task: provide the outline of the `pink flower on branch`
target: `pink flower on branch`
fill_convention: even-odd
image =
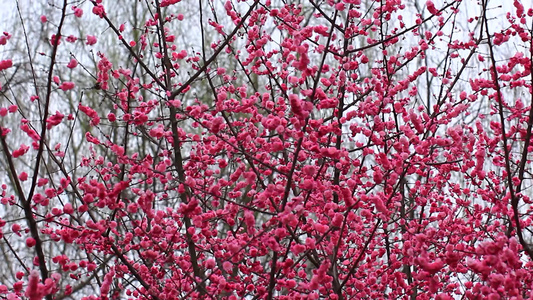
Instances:
[[[93,109],[87,106],[85,106],[81,104],[78,105],[79,110],[89,117],[91,119],[90,123],[92,126],[96,126],[100,123],[100,119],[97,112]]]
[[[30,300],[41,300],[44,296],[42,289],[42,284],[39,283],[39,278],[40,280],[39,274],[37,270],[32,270],[28,278],[28,285],[27,287],[24,295]]]
[[[79,18],[81,18],[83,14],[83,10],[81,8],[74,6],[72,8],[73,12],[74,10],[74,15]]]
[[[92,7],[92,13],[100,17],[100,18],[104,18],[104,16],[106,16],[105,10],[102,4],[100,3],[99,3]]]
[[[76,85],[72,82],[64,82],[58,87],[62,90],[65,91],[73,89],[75,86]]]
[[[56,113],[48,118],[47,121],[47,128],[49,131],[52,127],[56,126],[61,123],[64,117],[64,115],[57,111],[56,112]]]
[[[9,59],[7,60],[1,60],[0,63],[0,71],[2,71],[9,68],[13,66],[12,62],[13,61]]]
[[[160,4],[161,7],[165,7],[176,4],[177,3],[181,2],[181,0],[162,0]]]
[[[28,152],[29,148],[29,147],[23,144],[18,148],[19,149],[13,151],[12,154],[13,157],[16,158],[22,156]]]
[[[97,43],[97,39],[96,36],[91,35],[87,35],[86,38],[86,44],[91,46],[92,45],[93,45]]]
[[[71,59],[67,65],[68,68],[73,69],[78,65],[78,63],[76,59]]]
[[[436,9],[434,4],[433,1],[429,0],[426,2],[426,6],[429,12],[434,15],[438,15],[440,14],[438,10],[439,9]]]

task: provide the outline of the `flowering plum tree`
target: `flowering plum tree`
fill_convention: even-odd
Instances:
[[[0,148],[1,188],[0,233],[2,253],[0,299],[272,299],[523,299],[533,297],[532,192],[531,156],[533,123],[532,58],[533,9],[517,0],[506,6],[497,1],[404,1],[398,0],[220,1],[158,0],[127,3],[127,12],[117,10],[113,0],[48,1],[43,13],[21,0],[16,2],[17,25],[0,36]]]

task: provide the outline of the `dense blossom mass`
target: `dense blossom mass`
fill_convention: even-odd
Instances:
[[[17,0],[0,33],[0,299],[339,299],[529,299],[533,297],[532,173],[533,131],[533,11],[528,1],[476,1],[328,0],[292,1],[270,0],[214,1],[170,0],[136,1],[114,0],[37,1]]]

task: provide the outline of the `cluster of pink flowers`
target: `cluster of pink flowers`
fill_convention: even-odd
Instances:
[[[533,296],[533,249],[529,228],[533,221],[530,166],[533,136],[531,92],[533,11],[514,0],[512,8],[480,6],[478,16],[467,16],[465,1],[427,2],[411,15],[408,1],[322,1],[300,4],[270,1],[212,1],[197,14],[184,13],[189,1],[169,0],[134,3],[150,13],[138,24],[131,24],[124,16],[112,14],[104,0],[93,0],[39,17],[49,42],[38,58],[7,57],[0,60],[0,72],[5,83],[0,102],[0,156],[7,175],[0,189],[0,235],[7,246],[12,278],[0,286],[0,298],[36,300],[70,296],[77,299],[382,299],[522,299]],[[69,33],[71,26],[93,19],[103,29],[78,36]],[[26,69],[35,72],[24,90],[17,90],[17,71]],[[0,34],[0,48],[8,47],[16,36]],[[501,12],[503,27],[491,21],[493,11]],[[200,29],[205,30],[187,46],[182,42]],[[191,24],[203,24],[199,29],[178,32]],[[44,60],[46,67],[22,66]],[[108,47],[120,47],[119,56]],[[503,51],[513,47],[512,56]]]

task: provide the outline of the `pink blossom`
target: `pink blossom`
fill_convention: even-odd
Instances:
[[[514,0],[513,5],[515,6],[516,10],[516,14],[518,17],[522,17],[524,14],[524,7],[519,0]]]
[[[187,55],[187,54],[186,50],[184,50],[180,51],[177,55],[177,58],[180,59],[184,59]]]
[[[21,172],[19,175],[19,179],[22,181],[26,181],[28,178],[28,174],[25,172]]]
[[[63,211],[67,214],[71,214],[75,211],[74,210],[72,206],[72,204],[68,203],[67,202],[64,206]]]
[[[223,269],[227,272],[231,272],[233,267],[234,266],[230,263],[232,262],[226,261],[224,262],[223,263]]]
[[[97,43],[97,39],[96,36],[91,35],[87,35],[86,38],[86,44],[89,45],[93,45]]]
[[[76,85],[72,82],[63,82],[60,86],[59,88],[63,90],[64,91],[70,90],[74,88],[75,86]]]
[[[172,5],[180,2],[182,0],[162,0],[160,4],[161,7],[164,7]]]
[[[28,285],[25,292],[25,296],[30,300],[40,300],[42,299],[44,295],[42,293],[41,287],[39,283],[39,274],[37,270],[32,270],[28,278]]]
[[[110,122],[114,122],[116,121],[116,117],[114,113],[109,113],[107,117]]]
[[[28,152],[29,148],[29,146],[24,145],[26,144],[21,144],[20,147],[12,152],[12,156],[15,158],[22,156]]]
[[[426,6],[429,12],[434,15],[438,15],[439,13],[439,12],[435,7],[434,3],[430,0],[429,0],[426,2]]]
[[[75,68],[78,64],[77,60],[75,59],[71,59],[67,66],[67,67],[71,69]]]
[[[100,123],[100,119],[96,111],[90,107],[79,104],[79,110],[88,116],[91,120],[90,124],[93,126],[96,126]]]
[[[32,237],[28,237],[26,240],[26,246],[31,248],[32,247],[36,245],[36,240]]]
[[[73,12],[74,10],[74,15],[79,18],[81,18],[83,14],[83,10],[81,8],[74,6],[72,8]]]
[[[64,115],[57,111],[56,112],[56,113],[48,118],[47,121],[47,129],[51,129],[52,127],[56,126],[61,123],[64,117]],[[65,84],[64,82],[63,84]]]
[[[61,44],[61,40],[62,36],[60,35],[53,34],[50,39],[50,44],[53,46],[57,46]]]
[[[100,18],[104,18],[105,14],[106,15],[103,5],[100,3],[98,4],[92,8],[92,10],[93,14],[94,14],[100,17]]]
[[[5,60],[1,60],[0,63],[0,71],[2,71],[13,66],[12,61],[9,59]]]
[[[11,228],[14,233],[18,234],[21,229],[21,226],[19,224],[15,223],[14,223]],[[19,278],[20,279],[23,277]]]

